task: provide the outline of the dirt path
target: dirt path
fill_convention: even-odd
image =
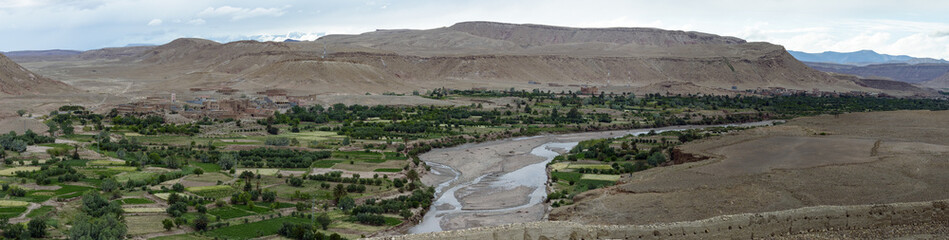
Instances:
[[[25,217],[34,210],[39,208],[43,205],[35,203],[29,203],[27,210],[20,215],[15,218],[10,219],[9,222],[12,223],[20,223],[29,221],[30,220]]]

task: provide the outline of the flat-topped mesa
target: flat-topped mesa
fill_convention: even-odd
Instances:
[[[605,43],[665,46],[704,44],[737,44],[746,43],[746,41],[735,37],[726,37],[712,34],[696,32],[674,31],[651,28],[575,28],[528,24],[514,24],[490,22],[462,22],[447,28],[452,30],[464,32],[477,36],[501,40],[512,41],[523,47],[540,46],[552,44],[600,42]]]

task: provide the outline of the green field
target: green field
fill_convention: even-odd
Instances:
[[[248,239],[276,234],[284,222],[301,223],[310,223],[309,219],[298,218],[294,217],[282,217],[245,224],[235,225],[212,230],[205,233],[206,236],[223,239]]]
[[[620,175],[604,174],[583,174],[581,178],[583,180],[593,180],[610,181],[614,182],[620,179]]]
[[[45,216],[54,210],[55,210],[55,207],[51,206],[43,206],[30,212],[26,217],[31,218],[43,216]]]
[[[315,161],[312,165],[312,167],[317,168],[330,168],[337,164],[342,162],[342,160],[318,160],[320,161]]]
[[[62,138],[79,142],[91,142],[95,140],[95,136],[93,135],[83,135],[75,134],[71,134],[69,135],[65,135],[60,137]]]
[[[243,172],[248,171],[255,174],[255,175],[274,176],[279,172],[279,169],[273,168],[243,168],[239,169],[236,169],[235,174],[239,175]]]
[[[157,173],[151,172],[125,172],[114,175],[116,181],[122,182],[126,182],[130,180],[141,181],[143,181],[154,177],[158,175]]]
[[[377,172],[401,172],[402,170],[403,169],[393,168],[379,168],[372,171]]]
[[[231,206],[224,206],[226,207],[221,207],[208,210],[208,213],[219,217],[222,219],[229,219],[247,216],[255,215],[256,213],[243,210],[235,208]]]
[[[200,168],[206,173],[209,173],[218,172],[221,170],[220,165],[219,165],[215,163],[210,163],[192,162],[191,164]]]
[[[0,207],[24,207],[29,205],[29,203],[24,201],[8,200],[0,200]]]
[[[125,198],[120,200],[122,204],[150,204],[155,202],[153,201],[148,199],[142,198]]]
[[[16,167],[0,170],[0,176],[14,176],[17,171],[28,171],[26,172],[32,171],[36,171],[41,169],[41,167],[35,166],[22,166],[20,167]]]
[[[223,198],[229,196],[234,192],[234,188],[228,185],[218,185],[214,186],[190,187],[185,189],[199,196],[205,197],[216,198]]]
[[[323,141],[332,139],[337,138],[343,138],[335,132],[319,131],[312,131],[314,132],[309,132],[291,133],[293,132],[281,133],[279,136],[283,137],[296,138],[301,142],[305,142],[308,143],[312,141]]]
[[[201,175],[190,175],[185,177],[184,179],[190,181],[202,182],[213,183],[220,181],[224,182],[233,179],[233,177],[225,175],[224,173],[215,172],[207,173],[207,172]]]
[[[19,216],[21,214],[27,210],[27,207],[0,207],[0,218],[11,218]]]
[[[128,213],[160,213],[165,212],[165,208],[156,207],[136,208],[132,207],[134,208],[123,208],[123,212],[124,211]]]
[[[125,161],[120,161],[102,160],[95,160],[87,162],[87,165],[92,166],[120,166],[125,165]]]

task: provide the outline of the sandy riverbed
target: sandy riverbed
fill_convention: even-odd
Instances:
[[[422,175],[422,182],[431,186],[436,186],[436,200],[431,211],[427,214],[421,223],[409,232],[416,233],[499,225],[510,223],[544,220],[547,208],[543,201],[546,196],[546,188],[547,178],[544,163],[556,155],[572,148],[577,142],[590,139],[617,137],[633,134],[645,133],[653,129],[628,130],[582,133],[515,138],[434,150],[419,157],[432,166],[432,173]],[[658,131],[707,127],[705,126],[679,126],[654,129]],[[767,125],[771,122],[760,122],[752,125]]]

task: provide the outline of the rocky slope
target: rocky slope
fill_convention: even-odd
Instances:
[[[945,74],[949,73],[949,64],[939,64],[935,63],[923,64],[907,64],[903,63],[885,64],[879,64],[860,66],[826,63],[804,62],[808,66],[820,71],[845,74],[849,74],[866,77],[886,78],[909,83],[918,84],[933,80]]]
[[[811,69],[794,59],[781,46],[765,43],[748,43],[740,39],[703,33],[641,28],[617,28],[595,29],[479,22],[466,22],[443,28],[424,30],[383,30],[356,35],[330,35],[316,41],[282,43],[245,41],[222,44],[200,39],[180,39],[142,53],[135,60],[148,67],[169,69],[167,80],[154,83],[156,87],[230,86],[240,89],[286,88],[308,93],[328,93],[401,92],[438,87],[464,88],[482,86],[501,88],[524,86],[529,82],[610,86],[639,87],[665,82],[685,82],[711,89],[781,87],[808,90],[815,88],[843,91],[869,89],[853,82],[836,79]]]
[[[835,64],[842,64],[860,66],[864,66],[874,64],[901,63],[911,64],[930,63],[949,63],[943,59],[923,58],[919,58],[903,55],[896,55],[880,54],[871,50],[863,50],[852,52],[836,52],[830,51],[819,53],[810,53],[795,51],[788,52],[797,59],[804,62],[830,63]]]
[[[946,73],[934,79],[921,83],[922,86],[939,89],[948,88],[949,88],[949,71],[946,72]]]
[[[803,90],[821,89],[827,91],[883,91],[833,77],[810,68],[795,59],[781,46],[704,33],[642,28],[573,28],[537,25],[484,22],[464,22],[448,27],[424,30],[382,30],[355,35],[331,35],[309,42],[268,42],[242,41],[223,44],[203,39],[179,39],[157,47],[108,49],[113,53],[85,52],[83,60],[101,59],[119,59],[123,61],[85,61],[82,66],[36,64],[38,70],[60,79],[100,79],[110,85],[115,78],[134,82],[137,87],[130,92],[181,91],[196,87],[230,87],[249,92],[273,88],[287,89],[296,94],[409,92],[444,87],[463,89],[472,87],[503,88],[544,88],[556,91],[577,90],[572,84],[593,85],[619,92],[631,92],[659,84],[670,87],[669,92],[694,91],[717,94],[732,88],[745,89],[780,87]],[[565,87],[551,87],[546,83],[556,83]],[[671,89],[681,85],[688,89]]]
[[[24,68],[8,58],[4,55],[0,54],[0,96],[39,94],[52,94],[75,90],[74,88],[64,83],[40,76]]]

